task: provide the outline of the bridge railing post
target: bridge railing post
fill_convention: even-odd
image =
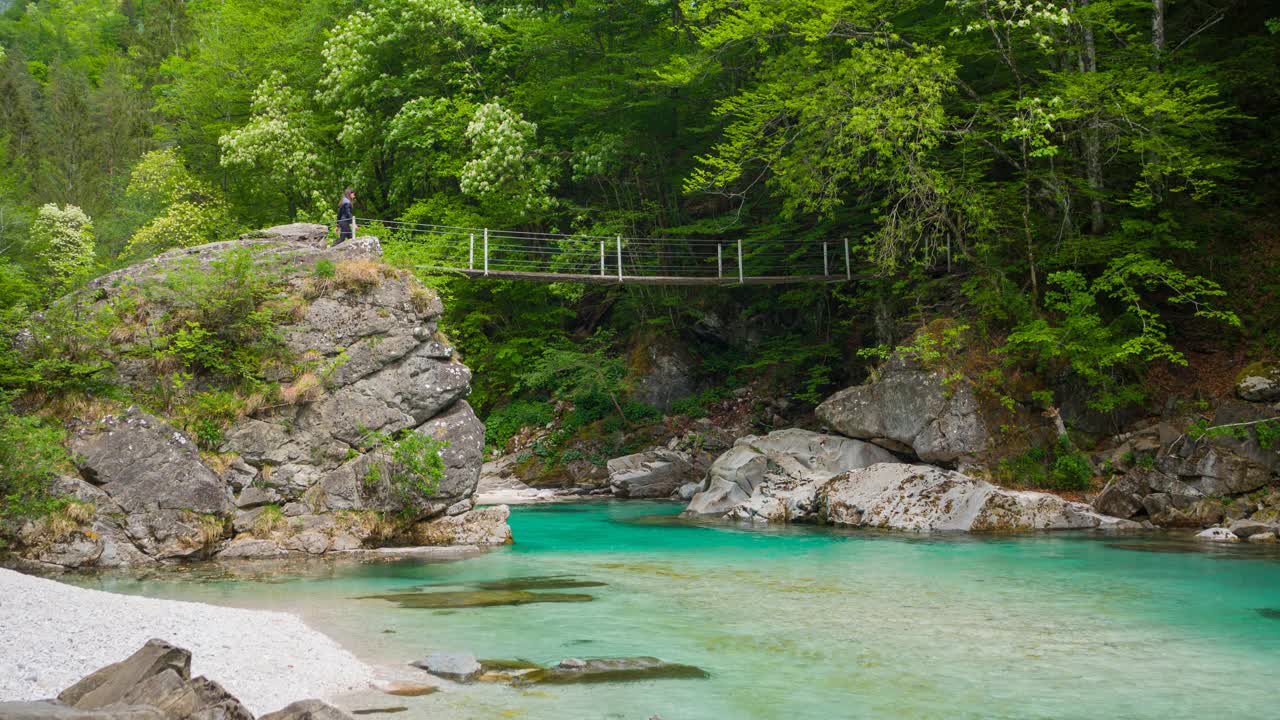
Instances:
[[[623,282],[622,254],[621,251],[621,238],[620,235],[616,237],[616,250],[617,268],[618,282]]]
[[[722,244],[718,243],[717,246],[717,278],[723,278],[723,267],[722,248]]]
[[[828,242],[824,240],[823,243],[823,274],[824,278],[829,277],[830,273],[829,271],[828,248]]]
[[[489,276],[489,232],[486,227],[483,231],[483,251],[484,275]]]
[[[475,234],[470,232],[469,251],[469,259],[468,270],[474,270],[475,240]]]
[[[605,242],[602,238],[599,242],[600,260],[600,276],[603,277],[606,275],[605,257]]]
[[[850,254],[848,237],[843,239],[846,270],[846,280],[851,280],[851,273]]]
[[[743,251],[742,240],[738,238],[737,243],[738,265],[739,283],[743,285],[745,277],[743,263]]]

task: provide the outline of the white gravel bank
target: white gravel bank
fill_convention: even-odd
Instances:
[[[89,590],[0,568],[0,702],[49,698],[93,671],[129,656],[151,638],[160,638],[192,652],[192,676],[203,675],[218,682],[257,715],[305,698],[327,699],[347,692],[366,689],[375,679],[374,670],[326,636],[308,627],[301,619],[286,613],[225,608],[198,603],[154,599]]]

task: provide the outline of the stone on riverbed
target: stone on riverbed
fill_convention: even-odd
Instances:
[[[522,675],[516,679],[516,684],[584,684],[641,681],[664,679],[703,679],[711,676],[705,671],[695,666],[666,662],[653,657],[622,657],[581,660],[572,659],[564,661],[555,667],[538,670]]]
[[[381,599],[397,603],[401,608],[416,609],[461,609],[466,608],[508,606],[550,602],[590,602],[595,598],[588,594],[545,592],[486,590],[471,591],[407,592],[360,597],[359,599]]]
[[[413,666],[427,671],[439,677],[460,682],[468,682],[479,676],[482,671],[482,667],[473,654],[450,652],[436,652],[427,656],[424,660],[412,663]]]

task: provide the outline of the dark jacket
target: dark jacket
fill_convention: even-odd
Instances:
[[[349,198],[343,198],[338,209],[337,219],[338,223],[349,223],[353,218],[352,204]]]

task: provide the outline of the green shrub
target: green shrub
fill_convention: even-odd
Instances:
[[[251,248],[237,248],[210,262],[207,267],[194,263],[174,270],[162,281],[145,289],[153,298],[169,308],[166,324],[177,329],[159,339],[160,353],[178,357],[189,369],[207,372],[226,380],[256,384],[266,363],[273,360],[284,361],[286,352],[279,326],[288,322],[288,303],[271,302],[283,299],[283,280],[274,270],[257,262]]]
[[[395,437],[382,433],[367,433],[364,439],[366,445],[379,453],[376,460],[371,463],[364,482],[371,486],[386,481],[401,498],[408,500],[434,495],[445,473],[445,465],[441,452],[449,443],[412,431],[406,431]]]
[[[553,420],[552,406],[545,402],[517,400],[493,411],[486,419],[486,445],[498,448],[504,447],[509,439],[525,427],[544,426]]]
[[[0,520],[44,516],[60,508],[66,502],[50,493],[49,483],[59,470],[69,466],[69,459],[64,445],[65,431],[59,426],[38,417],[14,415],[6,404],[0,407]]]
[[[197,444],[201,449],[215,451],[221,447],[225,432],[243,413],[246,401],[233,391],[220,390],[196,393],[182,402],[175,412],[175,416],[182,428],[194,436]]]
[[[1068,438],[1062,436],[1050,448],[1032,447],[1020,454],[1003,459],[996,467],[995,475],[1002,483],[1015,486],[1063,491],[1088,489],[1093,475],[1093,469],[1087,457],[1072,445]]]
[[[332,260],[326,259],[320,259],[314,267],[314,277],[322,279],[333,279],[336,275],[336,265]]]

